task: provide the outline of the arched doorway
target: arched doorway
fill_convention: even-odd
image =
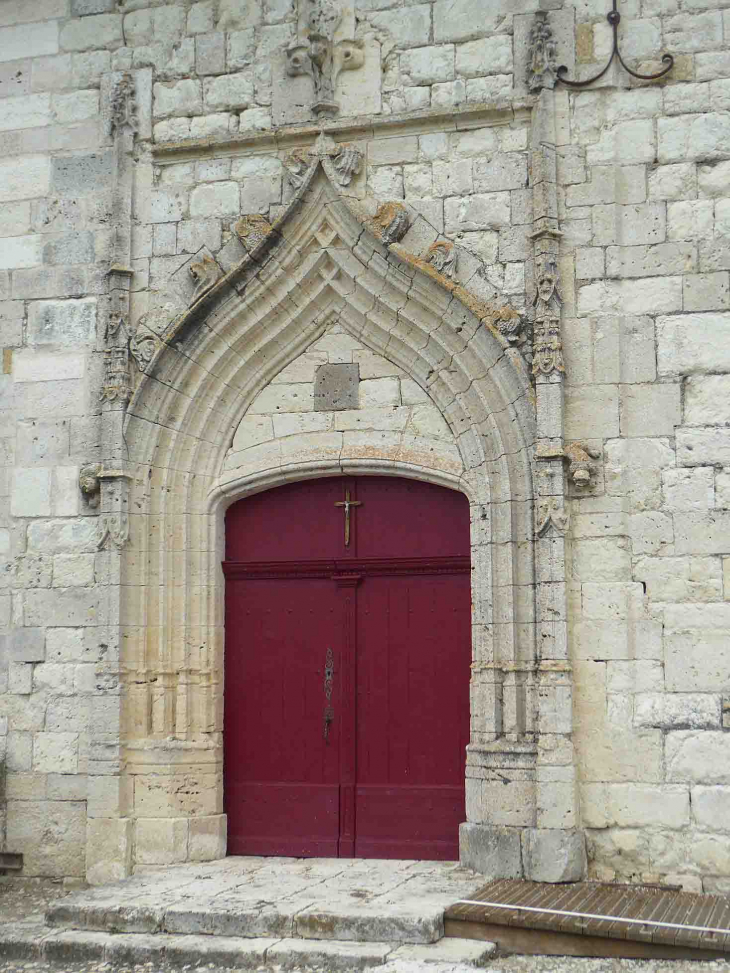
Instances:
[[[432,484],[397,477],[363,476],[319,479],[285,485],[234,503],[226,516],[226,613],[224,771],[229,854],[445,859],[459,858],[458,827],[464,820],[465,749],[469,739],[470,611],[469,504],[463,494]]]

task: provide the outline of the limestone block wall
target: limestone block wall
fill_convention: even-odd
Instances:
[[[294,151],[311,148],[316,137],[313,78],[296,73],[292,51],[302,36],[301,11],[294,0],[0,0],[0,390],[1,436],[0,757],[5,783],[0,802],[0,844],[25,854],[26,875],[82,876],[87,822],[134,806],[124,765],[112,741],[120,735],[120,643],[113,633],[123,600],[108,539],[100,541],[97,497],[78,491],[79,468],[102,461],[102,390],[112,264],[130,264],[129,322],[156,333],[189,306],[198,285],[189,268],[209,256],[225,274],[247,253],[234,227],[242,214],[278,218],[297,187]],[[671,881],[724,893],[730,886],[730,521],[730,57],[730,11],[727,0],[621,0],[621,45],[628,63],[643,74],[660,70],[663,51],[675,55],[674,69],[659,83],[636,82],[615,63],[593,87],[574,91],[558,85],[555,93],[566,440],[583,442],[599,456],[589,488],[570,487],[567,624],[574,681],[573,719],[580,811],[594,876]],[[421,259],[438,239],[456,245],[452,279],[482,301],[511,304],[527,321],[534,301],[532,119],[538,100],[527,88],[528,37],[539,0],[358,0],[339,22],[334,42],[359,65],[332,75],[339,116],[328,127],[334,140],[354,144],[363,159],[343,191],[372,217],[383,202],[401,201],[410,221],[400,245]],[[393,396],[363,432],[341,428],[343,412],[310,435],[361,436],[367,443],[420,430],[446,445],[435,408],[419,401],[419,385],[361,347],[350,350],[375,394]],[[559,59],[575,79],[593,76],[611,54],[606,0],[555,0],[549,13]],[[194,841],[179,822],[165,831],[152,823],[139,850],[124,839],[119,868],[212,853],[221,844]],[[134,154],[117,151],[109,94],[122,72],[131,72],[135,87]],[[233,441],[235,454],[264,444],[257,414],[250,408]],[[294,411],[264,426],[279,451],[300,420]],[[147,820],[175,820],[168,794]],[[120,218],[121,184],[128,185],[131,215]],[[513,347],[525,350],[529,327],[512,332]],[[328,356],[350,340],[334,327]],[[221,810],[219,790],[203,810],[212,819]],[[505,806],[497,820],[522,819]],[[109,843],[111,832],[94,831],[95,841]],[[89,732],[108,725],[107,742]]]

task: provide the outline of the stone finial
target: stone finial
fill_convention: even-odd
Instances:
[[[386,202],[381,205],[376,212],[373,221],[384,243],[391,244],[400,241],[405,235],[409,226],[407,210],[403,204],[396,202]]]
[[[271,231],[271,225],[263,215],[259,214],[250,214],[244,216],[235,223],[233,229],[246,250],[250,252],[256,248],[265,238]]]
[[[340,0],[302,0],[308,8],[297,40],[287,48],[287,74],[291,77],[309,75],[314,81],[314,97],[311,109],[315,116],[336,116],[340,110],[334,93],[337,78],[342,71],[353,70],[363,65],[364,57],[360,43],[353,38],[335,42],[335,33],[342,21],[344,11]]]
[[[526,81],[529,92],[536,92],[543,88],[554,88],[557,80],[557,53],[552,31],[545,11],[538,11],[530,31]]]
[[[101,464],[95,463],[91,463],[82,465],[79,472],[79,487],[86,504],[91,508],[96,508],[99,506],[101,486],[100,475],[102,468]]]
[[[426,262],[434,266],[436,270],[444,276],[449,278],[453,278],[456,271],[456,265],[457,251],[452,241],[438,240],[429,246],[425,256]]]
[[[197,300],[215,284],[218,279],[223,276],[223,272],[214,259],[205,253],[200,261],[191,263],[189,270],[191,276],[196,283],[196,287],[190,302],[192,304]]]
[[[564,446],[564,458],[569,461],[568,475],[573,484],[580,489],[590,487],[597,471],[596,464],[592,461],[600,459],[601,451],[590,447],[580,441]]]
[[[548,375],[554,372],[565,373],[560,326],[562,299],[558,288],[559,278],[557,264],[552,255],[548,255],[541,260],[537,270],[536,294],[533,301],[534,315],[534,342],[532,371],[536,375],[541,374]]]

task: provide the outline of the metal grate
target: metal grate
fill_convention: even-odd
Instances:
[[[509,879],[491,882],[465,901],[454,904],[444,913],[447,919],[649,943],[730,952],[730,900],[720,896],[703,895],[652,887],[589,883],[554,885]]]

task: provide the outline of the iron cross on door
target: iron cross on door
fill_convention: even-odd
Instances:
[[[334,505],[338,507],[344,507],[345,517],[345,527],[344,531],[345,543],[345,547],[349,546],[350,536],[350,508],[362,505],[362,501],[354,501],[350,499],[350,489],[345,489],[345,501],[337,502]]]

